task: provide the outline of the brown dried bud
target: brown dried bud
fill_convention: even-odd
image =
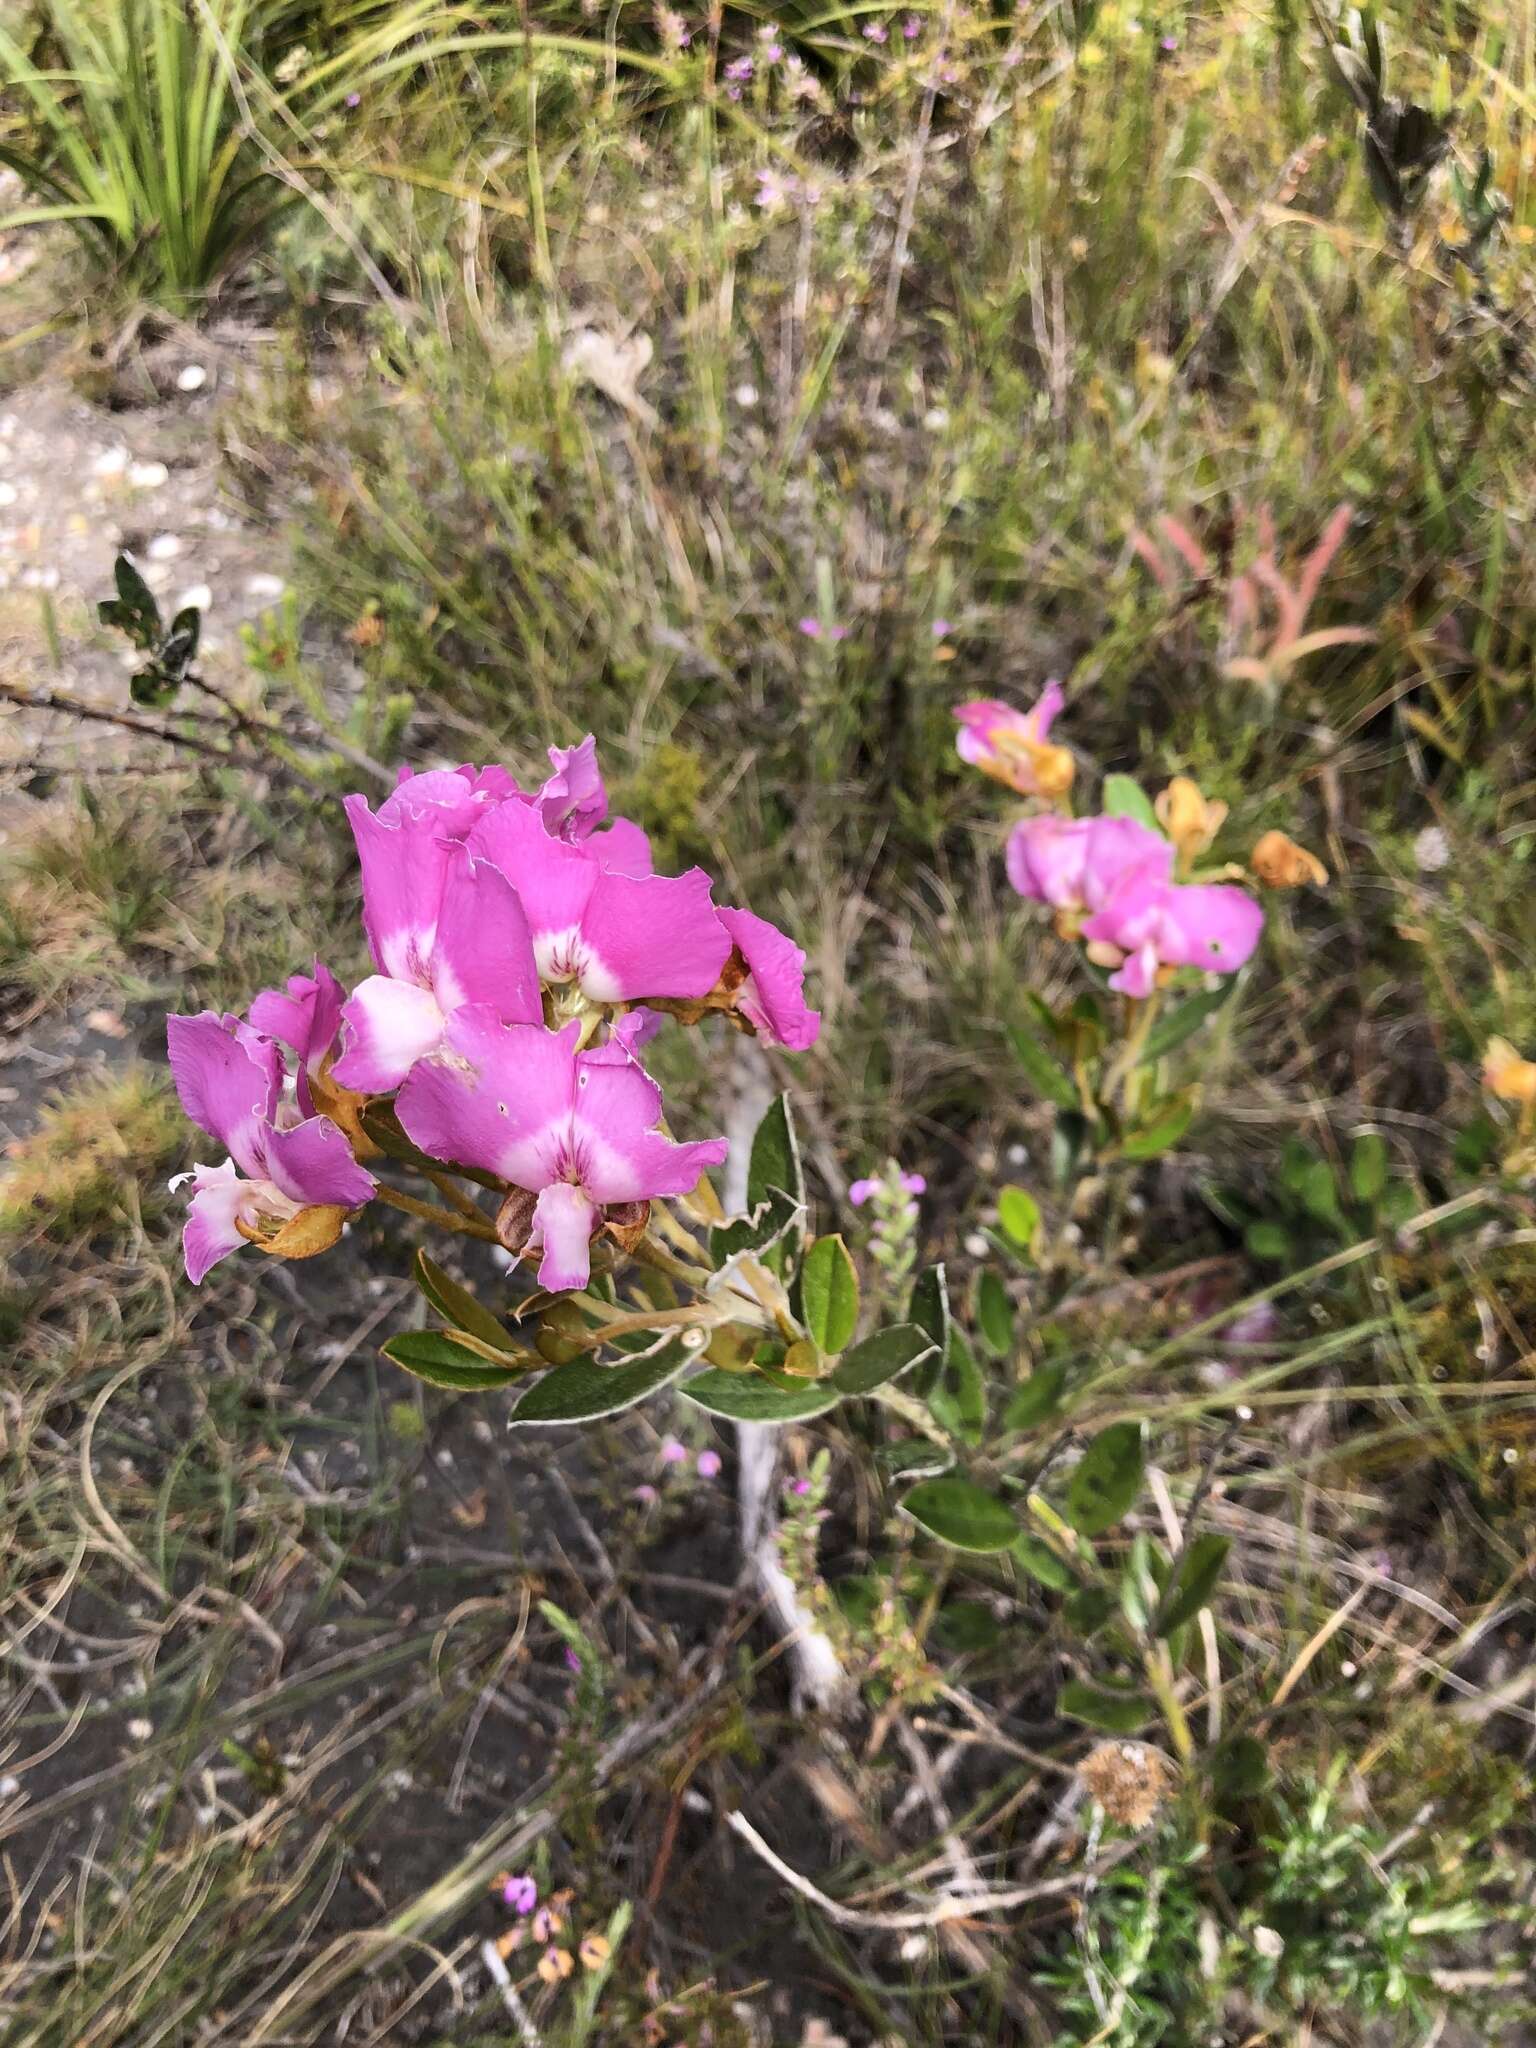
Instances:
[[[1116,1740],[1100,1743],[1077,1768],[1085,1789],[1112,1822],[1138,1831],[1150,1826],[1168,1797],[1172,1780],[1168,1761],[1161,1751],[1140,1742]]]
[[[1271,830],[1263,835],[1253,848],[1250,860],[1251,872],[1266,886],[1282,889],[1297,888],[1308,882],[1320,888],[1328,884],[1329,872],[1319,859],[1278,830]]]

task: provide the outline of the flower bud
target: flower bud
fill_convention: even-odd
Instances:
[[[1319,859],[1278,830],[1265,833],[1255,845],[1250,856],[1250,868],[1256,879],[1266,886],[1279,889],[1292,889],[1308,883],[1318,887],[1324,887],[1329,879],[1328,871]]]

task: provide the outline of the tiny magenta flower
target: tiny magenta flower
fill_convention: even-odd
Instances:
[[[712,1480],[718,1476],[722,1468],[722,1461],[718,1453],[709,1448],[699,1453],[696,1462],[696,1469],[701,1479]]]
[[[963,760],[1024,796],[1062,797],[1072,784],[1076,766],[1068,749],[1048,742],[1049,729],[1064,704],[1064,693],[1059,682],[1049,682],[1036,705],[1024,713],[998,700],[973,700],[953,708],[960,725],[956,748]]]
[[[867,40],[877,44],[885,44],[888,40],[888,29],[883,23],[871,22],[864,25],[862,33]]]
[[[533,1912],[537,1904],[538,1892],[536,1881],[531,1875],[523,1874],[508,1877],[502,1887],[501,1896],[506,1907],[521,1917],[525,1917]]]
[[[659,1454],[662,1465],[672,1466],[686,1464],[689,1455],[685,1446],[674,1437],[667,1437],[662,1443]]]
[[[216,1262],[251,1240],[290,1256],[304,1256],[334,1244],[346,1214],[371,1200],[375,1178],[356,1162],[344,1134],[335,1122],[283,1102],[284,1065],[275,1041],[233,1016],[206,1011],[194,1016],[171,1016],[167,1023],[168,1054],[177,1092],[186,1113],[230,1154],[223,1166],[198,1165],[171,1181],[174,1188],[190,1180],[193,1187],[182,1243],[188,1278],[197,1285]]]
[[[854,1181],[848,1188],[847,1198],[852,1206],[861,1207],[886,1186],[887,1182],[881,1178],[865,1177]],[[924,1175],[901,1170],[897,1175],[897,1184],[902,1193],[916,1197],[926,1192],[927,1183]]]

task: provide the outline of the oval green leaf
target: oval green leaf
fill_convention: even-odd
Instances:
[[[1139,1423],[1127,1421],[1110,1425],[1091,1442],[1071,1476],[1068,1491],[1067,1516],[1080,1533],[1090,1536],[1100,1534],[1119,1521],[1135,1500],[1142,1483],[1144,1464],[1142,1429]]]
[[[800,1272],[800,1287],[805,1326],[823,1353],[833,1357],[845,1351],[856,1330],[860,1295],[858,1278],[850,1255],[840,1234],[820,1237],[808,1250]]]
[[[1213,1533],[1196,1536],[1180,1557],[1177,1573],[1163,1601],[1155,1622],[1156,1633],[1166,1637],[1194,1618],[1211,1601],[1230,1548],[1230,1539]]]
[[[688,1381],[678,1392],[707,1411],[733,1420],[774,1423],[802,1420],[824,1413],[839,1402],[842,1392],[828,1380],[786,1389],[778,1388],[758,1373],[735,1374],[709,1370]]]
[[[950,1475],[918,1483],[901,1499],[900,1508],[928,1532],[953,1548],[984,1554],[1007,1550],[1019,1536],[1018,1524],[1008,1504],[966,1478]]]
[[[464,1288],[422,1250],[418,1250],[415,1259],[415,1277],[420,1290],[430,1304],[455,1328],[474,1335],[497,1350],[510,1354],[520,1350],[509,1331]]]
[[[413,1331],[394,1336],[381,1347],[383,1354],[396,1364],[430,1384],[457,1391],[480,1391],[498,1388],[521,1376],[523,1369],[513,1364],[493,1364],[446,1333],[433,1331]]]
[[[676,1379],[695,1354],[674,1343],[656,1355],[618,1366],[605,1366],[587,1358],[576,1359],[549,1372],[521,1398],[511,1418],[513,1425],[550,1424],[589,1421],[624,1411]]]
[[[936,1350],[927,1334],[914,1323],[903,1323],[875,1332],[845,1353],[830,1379],[830,1384],[842,1394],[853,1395],[867,1394],[894,1379],[931,1355]]]
[[[1146,1725],[1154,1716],[1156,1709],[1149,1697],[1138,1693],[1096,1686],[1083,1681],[1073,1680],[1064,1685],[1058,1696],[1058,1710],[1064,1714],[1111,1733],[1129,1735]]]

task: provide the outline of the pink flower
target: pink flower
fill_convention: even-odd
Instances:
[[[678,877],[653,876],[644,835],[624,821],[576,846],[551,837],[529,806],[507,803],[483,817],[469,838],[469,854],[483,858],[513,891],[525,918],[539,977],[550,983],[573,983],[592,1001],[605,1004],[650,998],[697,999],[713,990],[729,956],[731,940],[712,903],[710,877],[697,867]],[[534,1017],[514,1017],[503,1007],[504,1021],[532,1022]]]
[[[1049,729],[1064,704],[1064,693],[1059,682],[1049,681],[1036,705],[1024,713],[998,700],[973,700],[953,708],[961,727],[956,748],[962,759],[1023,795],[1059,797],[1071,785],[1073,770],[1072,755],[1063,747],[1048,744]]]
[[[540,1249],[539,1284],[552,1290],[582,1288],[590,1275],[590,1238],[607,1211],[693,1190],[705,1169],[723,1162],[728,1148],[723,1139],[679,1145],[656,1129],[662,1110],[661,1092],[620,1043],[578,1053],[579,1024],[552,1033],[540,1025],[504,1024],[493,1008],[469,1005],[447,1019],[443,1057],[425,1059],[412,1070],[396,1101],[397,1114],[410,1139],[433,1157],[491,1171],[536,1197],[522,1251]]]
[[[223,1146],[230,1156],[221,1167],[197,1165],[190,1174],[175,1177],[173,1188],[188,1180],[194,1185],[182,1242],[188,1278],[197,1285],[216,1262],[254,1238],[270,1238],[309,1208],[333,1210],[338,1233],[341,1213],[364,1205],[374,1193],[374,1178],[356,1163],[341,1129],[324,1116],[305,1116],[283,1101],[284,1068],[277,1044],[237,1018],[208,1011],[192,1016],[171,1016],[167,1022],[168,1055],[178,1095],[188,1115]]]
[[[1218,973],[1233,973],[1252,956],[1265,922],[1259,905],[1241,889],[1227,885],[1179,885],[1168,882],[1149,867],[1129,871],[1099,910],[1083,922],[1081,932],[1103,965],[1115,965],[1109,986],[1138,999],[1150,995],[1162,969],[1187,966]]]
[[[721,908],[716,914],[748,972],[736,992],[736,1007],[764,1041],[797,1051],[808,1049],[820,1034],[820,1013],[806,1007],[803,990],[806,953],[768,921],[743,909]]]
[[[1171,878],[1175,850],[1170,841],[1135,819],[1105,815],[1073,820],[1044,813],[1024,819],[1014,827],[1007,842],[1006,863],[1010,883],[1020,895],[1072,914],[1099,910],[1126,874],[1144,869],[1163,882]]]
[[[888,39],[888,30],[883,24],[873,22],[865,24],[862,30],[864,38],[878,44],[884,44]]]
[[[904,38],[909,41],[914,40],[921,34],[922,24],[918,16],[909,14],[904,18],[902,31]]]
[[[848,629],[845,625],[833,624],[825,626],[817,617],[807,616],[797,621],[797,630],[808,639],[817,640],[825,636],[829,641],[839,642],[847,638]]]
[[[725,79],[738,83],[743,83],[752,79],[754,67],[751,56],[743,56],[728,62],[724,69]]]
[[[502,1887],[502,1902],[512,1911],[521,1917],[531,1914],[537,1905],[538,1891],[535,1879],[530,1875],[526,1874],[507,1878]]]
[[[264,991],[255,998],[248,1010],[250,1027],[292,1049],[299,1062],[296,1084],[297,1098],[306,1115],[316,1112],[309,1083],[320,1074],[325,1058],[332,1052],[340,1027],[344,991],[332,973],[316,958],[312,975],[295,975],[288,978],[285,991]]]
[[[886,1185],[884,1180],[876,1178],[861,1178],[850,1185],[847,1198],[852,1206],[861,1207]],[[900,1171],[898,1175],[899,1186],[902,1192],[912,1196],[924,1194],[927,1184],[922,1174]]]
[[[674,1466],[686,1464],[688,1459],[688,1450],[680,1441],[673,1437],[666,1437],[661,1445],[659,1454],[660,1462],[666,1466]]]
[[[953,629],[952,622],[944,618],[937,618],[931,622],[931,634],[934,639],[941,640],[949,636]]]
[[[711,1449],[705,1449],[699,1453],[696,1462],[696,1469],[699,1476],[706,1480],[712,1480],[718,1476],[722,1468],[722,1461],[718,1453]]]

